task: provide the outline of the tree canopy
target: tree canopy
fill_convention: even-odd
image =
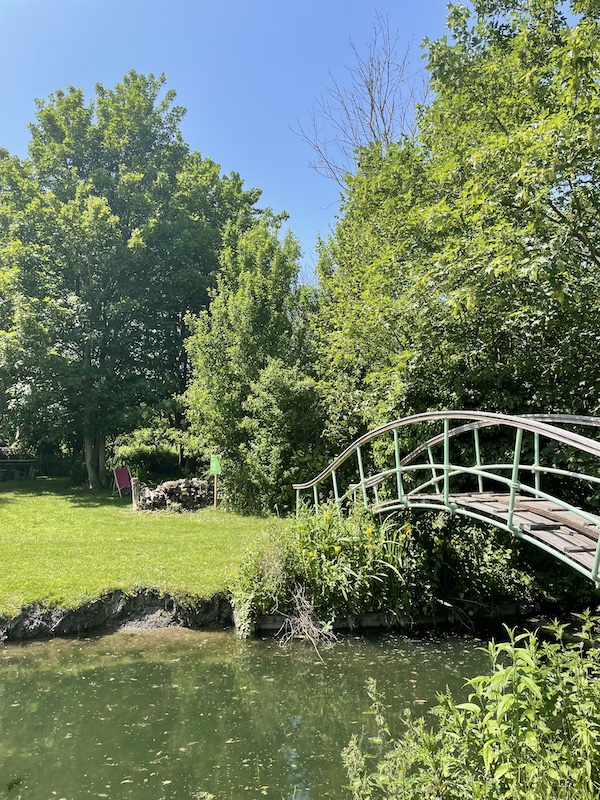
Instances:
[[[385,119],[398,105],[382,103],[377,125],[364,125],[370,100],[359,106],[353,126],[351,93],[339,124],[349,124],[347,143],[358,143],[354,169],[343,169],[344,200],[334,230],[320,252],[318,289],[297,286],[299,246],[292,234],[281,235],[284,216],[256,209],[259,190],[245,190],[238,174],[223,176],[214,162],[189,149],[179,132],[182,113],[164,80],[131,72],[112,90],[99,85],[90,103],[74,87],[39,102],[28,157],[22,161],[0,150],[0,378],[5,417],[26,441],[84,442],[90,485],[101,478],[106,437],[129,432],[153,404],[183,397],[186,417],[188,452],[223,454],[230,500],[268,510],[289,503],[287,489],[360,432],[395,417],[429,409],[460,408],[508,412],[599,413],[600,277],[600,7],[596,0],[474,0],[468,5],[449,5],[447,36],[424,43],[431,90],[429,105],[415,108],[414,124],[406,134]],[[372,51],[352,72],[359,98],[375,98],[393,75],[391,97],[399,98],[404,64],[393,66],[394,42],[381,27],[382,57]],[[379,74],[374,93],[360,93]]]
[[[312,350],[308,328],[310,292],[297,286],[299,244],[290,232],[280,239],[281,218],[266,212],[255,226],[244,232],[232,225],[226,233],[220,271],[209,308],[190,321],[193,333],[187,343],[193,366],[193,376],[185,396],[191,427],[197,438],[196,449],[214,449],[224,456],[230,497],[238,505],[272,511],[275,504],[290,503],[292,480],[299,478],[299,468],[310,469],[318,462],[318,446],[322,425],[312,367]]]
[[[83,92],[72,87],[37,103],[37,119],[32,125],[28,159],[21,161],[2,151],[0,159],[0,273],[4,292],[0,312],[2,375],[12,422],[29,441],[54,435],[84,441],[89,482],[93,487],[104,477],[104,444],[106,437],[132,426],[137,408],[183,391],[187,380],[187,360],[183,349],[185,313],[198,310],[208,302],[208,287],[214,283],[224,226],[233,219],[241,230],[251,224],[260,192],[244,190],[239,175],[221,176],[218,165],[189,150],[178,129],[184,110],[174,105],[175,93],[165,89],[165,77],[144,76],[132,71],[111,90],[97,84],[95,98],[86,104]]]
[[[573,23],[555,0],[477,0],[470,6],[450,6],[447,37],[426,43],[433,101],[419,113],[416,137],[400,139],[383,154],[376,144],[359,151],[357,175],[351,180],[336,229],[321,258],[322,297],[321,351],[331,433],[335,439],[408,412],[447,407],[481,408],[509,412],[544,411],[597,412],[598,402],[598,282],[599,278],[598,165],[600,36],[597,5],[589,1],[572,5],[580,15]]]

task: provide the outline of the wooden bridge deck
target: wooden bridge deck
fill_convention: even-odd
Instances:
[[[549,548],[562,554],[563,558],[583,566],[588,572],[592,570],[599,534],[598,528],[575,514],[548,500],[536,498],[525,495],[517,495],[512,523],[513,528],[518,528],[529,538],[539,541]],[[448,498],[451,503],[508,525],[509,493],[476,493],[469,494],[450,494]],[[444,498],[442,494],[420,494],[403,498],[413,505],[418,506],[425,503],[433,503],[444,508]],[[398,507],[398,499],[374,505],[373,512],[383,512],[390,506]],[[599,527],[600,517],[596,517]]]

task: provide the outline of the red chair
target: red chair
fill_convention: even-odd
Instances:
[[[132,483],[131,474],[128,467],[117,467],[113,469],[114,478],[113,495],[117,490],[121,498],[122,496],[122,489],[132,490]]]

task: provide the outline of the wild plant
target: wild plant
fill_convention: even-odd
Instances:
[[[471,691],[467,701],[458,703],[450,693],[439,696],[432,727],[406,713],[400,738],[391,739],[375,686],[368,686],[379,731],[370,743],[369,752],[364,752],[355,737],[343,753],[354,800],[413,800],[420,798],[467,800],[590,800],[600,795],[600,683],[598,679],[598,649],[591,639],[593,620],[588,614],[580,616],[581,628],[567,641],[565,625],[554,624],[549,632],[553,638],[548,640],[538,633],[520,633],[507,629],[508,641],[488,644],[491,671],[466,682]]]

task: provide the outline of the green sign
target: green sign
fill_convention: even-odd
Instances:
[[[221,475],[221,455],[212,454],[210,458],[210,469],[209,471],[210,475]]]

